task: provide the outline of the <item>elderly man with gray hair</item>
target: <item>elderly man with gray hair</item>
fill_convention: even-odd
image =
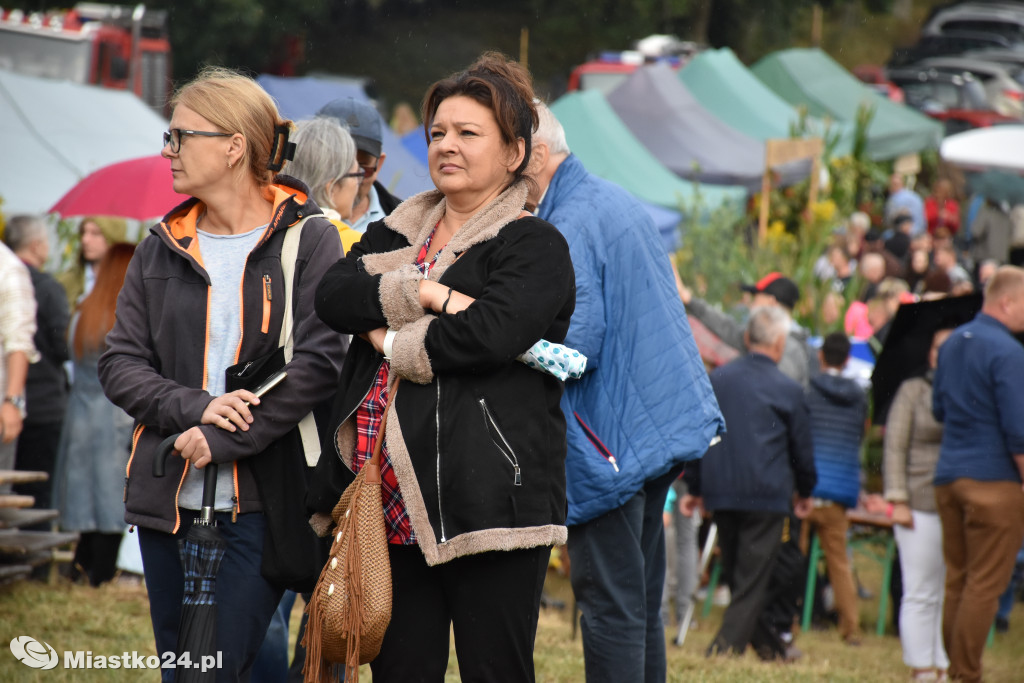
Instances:
[[[667,493],[685,461],[701,457],[724,425],[674,283],[670,262],[656,229],[643,207],[623,189],[589,173],[568,147],[561,125],[547,107],[538,103],[539,126],[533,137],[529,174],[537,181],[527,201],[536,207],[537,216],[555,225],[568,241],[578,293],[565,343],[588,356],[584,377],[567,382],[560,406],[567,417],[566,487],[570,580],[580,610],[586,680],[590,683],[626,681],[644,683],[661,683],[667,679],[666,646],[660,611],[666,566],[663,513]]]
[[[711,372],[711,382],[729,430],[719,443],[711,447],[703,460],[687,464],[686,479],[691,493],[681,501],[686,510],[700,505],[713,512],[718,530],[723,572],[730,582],[731,602],[723,617],[722,625],[706,654],[742,653],[749,643],[763,659],[784,658],[786,649],[764,613],[773,565],[782,543],[783,529],[791,510],[802,520],[809,513],[816,476],[809,412],[801,385],[783,374],[777,366],[786,342],[789,318],[777,305],[754,308],[744,334],[749,353]]]

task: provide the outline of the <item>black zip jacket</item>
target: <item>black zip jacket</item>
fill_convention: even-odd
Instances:
[[[108,349],[99,360],[99,375],[107,397],[136,420],[132,453],[125,476],[126,522],[166,532],[175,532],[180,522],[176,498],[184,477],[185,461],[179,457],[168,458],[166,477],[158,479],[152,476],[153,452],[164,437],[199,424],[203,412],[213,397],[206,391],[207,307],[210,282],[199,252],[195,224],[203,206],[192,198],[169,213],[139,245],[130,264],[117,306],[117,320],[107,339]],[[261,504],[246,458],[260,452],[292,428],[315,407],[336,392],[345,338],[325,326],[313,311],[313,294],[321,276],[343,254],[337,230],[326,218],[313,218],[303,225],[295,268],[294,309],[294,357],[287,367],[287,379],[254,408],[254,420],[249,430],[232,432],[202,424],[215,463],[234,467],[235,512],[260,511]],[[284,286],[280,257],[285,231],[306,216],[321,212],[300,181],[280,175],[267,190],[274,203],[272,220],[248,258],[242,280],[242,335],[236,360],[255,359],[278,348],[284,309]]]
[[[513,186],[464,225],[438,257],[429,277],[477,299],[468,309],[450,316],[425,312],[418,302],[420,274],[413,264],[420,247],[444,211],[444,198],[437,192],[424,193],[403,202],[390,217],[370,225],[362,240],[326,274],[317,292],[317,313],[333,329],[355,335],[384,326],[397,330],[390,369],[403,380],[387,425],[386,444],[413,527],[428,564],[435,565],[466,554],[563,543],[565,538],[565,422],[559,405],[563,384],[552,376],[530,368],[514,359],[542,337],[553,342],[563,341],[574,306],[574,275],[567,244],[555,227],[532,216],[520,217],[527,192],[522,184]],[[355,414],[383,360],[370,344],[355,336],[350,349],[335,410],[333,451],[325,450],[318,467],[320,488],[310,499],[317,512],[328,513],[352,475]]]

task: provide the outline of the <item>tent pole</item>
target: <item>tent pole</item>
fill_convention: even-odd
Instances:
[[[763,243],[766,237],[768,224],[771,184],[771,167],[766,164],[766,167],[763,174],[762,180],[760,210],[758,226],[758,239],[759,243]]]

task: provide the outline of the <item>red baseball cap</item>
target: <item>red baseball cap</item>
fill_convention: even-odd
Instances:
[[[800,297],[799,289],[795,282],[778,272],[772,272],[765,276],[754,285],[741,285],[742,290],[753,293],[761,293],[774,296],[779,303],[789,309],[793,309]]]

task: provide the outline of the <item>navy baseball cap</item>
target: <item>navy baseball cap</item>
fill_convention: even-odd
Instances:
[[[341,124],[348,129],[358,149],[375,157],[380,157],[382,149],[382,134],[383,120],[379,113],[371,104],[350,97],[334,100],[325,105],[317,112],[317,116],[330,116],[339,120]]]

